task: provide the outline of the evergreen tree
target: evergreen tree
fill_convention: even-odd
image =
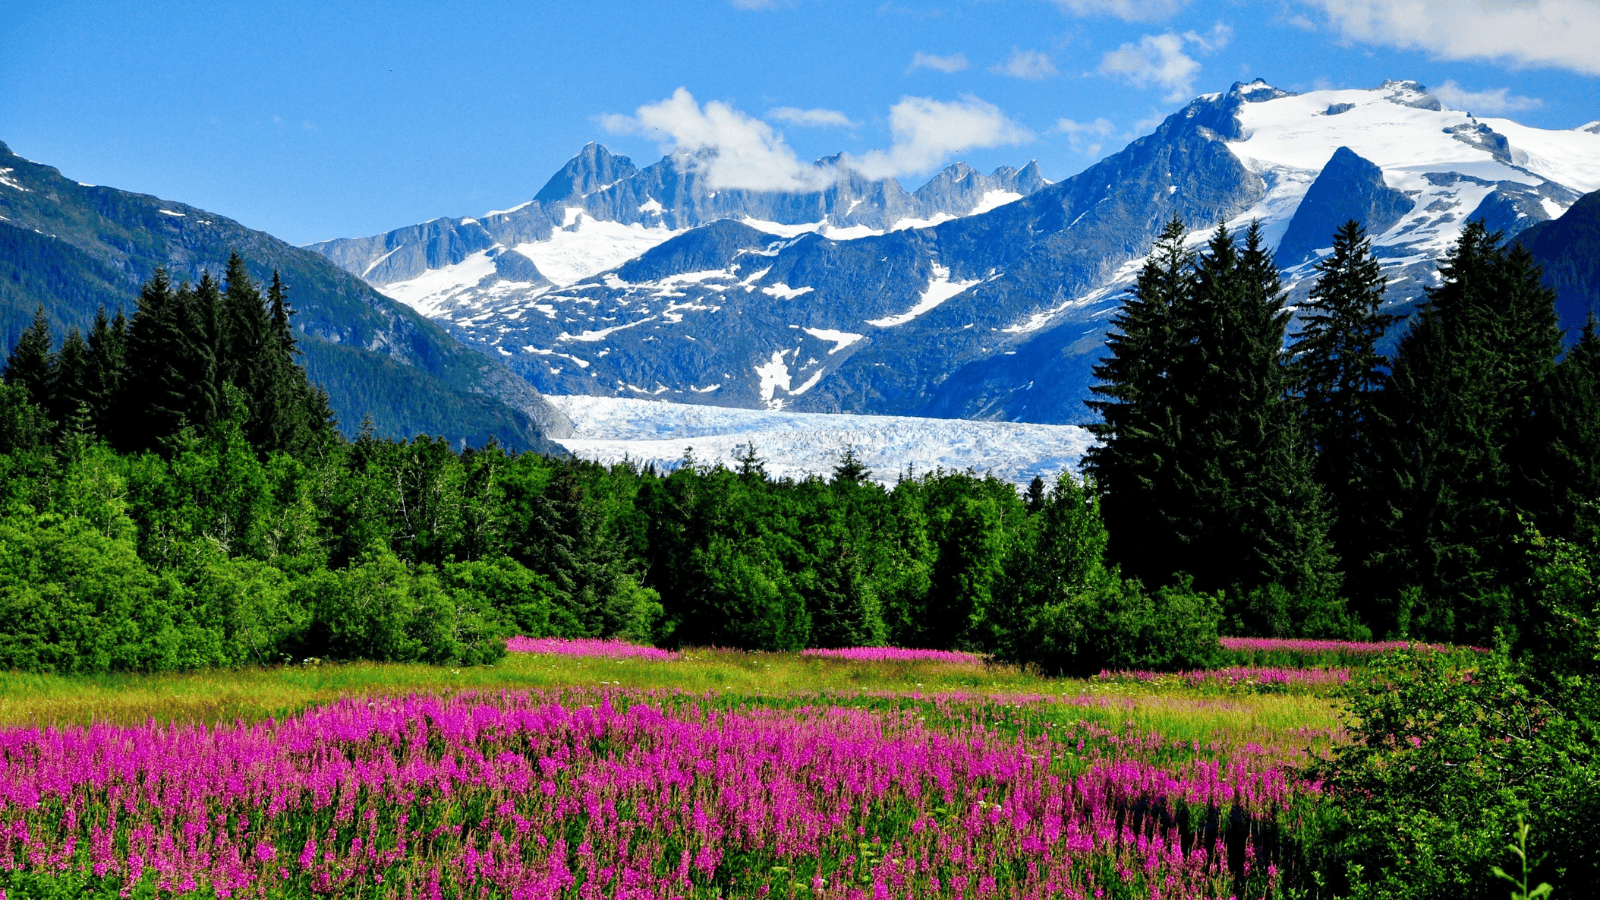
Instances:
[[[1035,475],[1028,485],[1025,494],[1025,500],[1029,514],[1036,514],[1042,511],[1045,506],[1047,495],[1045,483],[1041,476]]]
[[[96,432],[102,435],[109,435],[113,427],[113,405],[120,390],[126,367],[125,359],[128,323],[119,308],[114,319],[108,320],[104,307],[99,307],[88,338],[88,344],[92,358],[89,392],[90,413]]]
[[[72,328],[56,356],[55,379],[50,415],[60,428],[69,432],[81,432],[93,430],[93,404],[94,362],[92,352],[77,328]]]
[[[1110,536],[1110,555],[1132,575],[1160,581],[1172,573],[1161,561],[1178,551],[1162,507],[1172,476],[1171,467],[1181,438],[1172,419],[1176,390],[1170,371],[1178,355],[1177,315],[1193,290],[1195,256],[1184,245],[1186,229],[1176,217],[1166,225],[1113,323],[1107,342],[1108,354],[1093,369],[1098,382],[1090,388],[1099,399],[1086,402],[1102,419],[1091,428],[1101,440],[1084,456],[1085,471],[1105,497],[1104,516]]]
[[[300,355],[291,322],[294,312],[287,299],[287,291],[275,269],[267,294],[267,317],[256,370],[252,375],[250,395],[253,399],[252,437],[263,452],[279,449],[301,454],[321,437],[333,433],[335,421],[327,393],[311,381],[297,359]]]
[[[1532,427],[1527,436],[1528,458],[1518,485],[1522,505],[1542,534],[1586,546],[1600,545],[1600,325],[1592,314],[1587,320],[1578,343],[1569,349],[1536,401]]]
[[[1523,568],[1516,542],[1524,528],[1518,517],[1530,503],[1517,486],[1537,484],[1535,400],[1552,374],[1560,345],[1551,293],[1541,285],[1537,268],[1522,249],[1507,250],[1480,221],[1470,222],[1440,268],[1441,284],[1427,291],[1427,300],[1398,349],[1383,404],[1388,423],[1382,468],[1388,481],[1379,488],[1391,500],[1386,523],[1388,549],[1375,558],[1396,589],[1384,625],[1396,632],[1449,640],[1489,641],[1494,627],[1509,624],[1515,616],[1512,588]]]
[[[126,375],[120,388],[114,441],[124,450],[148,449],[190,423],[191,334],[187,285],[180,291],[174,291],[166,271],[158,268],[142,288],[138,306],[128,328],[126,348]]]
[[[249,275],[244,260],[236,253],[230,255],[226,268],[223,301],[226,325],[225,356],[219,361],[222,376],[254,399],[260,394],[254,383],[260,378],[267,355],[267,347],[272,325],[260,291]]]
[[[185,363],[189,380],[188,416],[190,424],[203,432],[222,419],[226,380],[224,359],[228,350],[228,320],[220,287],[208,271],[203,271],[199,282],[188,296],[180,288],[179,297],[186,297],[188,313],[186,324],[189,331]]]
[[[55,372],[55,359],[52,351],[53,343],[43,306],[40,305],[30,326],[22,335],[8,356],[3,375],[5,384],[19,386],[26,390],[30,403],[42,411],[52,409]]]
[[[1122,529],[1111,538],[1126,542],[1118,558],[1129,559],[1140,543],[1145,554],[1135,573],[1161,584],[1188,573],[1201,591],[1230,590],[1236,627],[1267,633],[1340,630],[1335,559],[1328,546],[1326,517],[1290,397],[1283,345],[1288,320],[1277,270],[1263,244],[1258,224],[1252,225],[1241,248],[1221,225],[1196,263],[1187,289],[1175,294],[1166,316],[1171,350],[1163,385],[1144,418],[1146,433],[1158,436],[1132,462],[1144,468],[1135,482],[1145,504],[1132,531],[1124,509],[1109,515],[1118,494],[1107,491],[1108,519]]]
[[[1319,277],[1302,312],[1303,330],[1294,336],[1295,386],[1302,406],[1304,434],[1315,452],[1315,474],[1333,515],[1332,539],[1346,565],[1346,574],[1362,584],[1360,562],[1369,556],[1378,502],[1371,490],[1377,409],[1387,374],[1388,359],[1377,351],[1378,340],[1402,317],[1380,312],[1387,281],[1371,251],[1371,243],[1359,222],[1351,219],[1335,233],[1332,254],[1317,263]]]

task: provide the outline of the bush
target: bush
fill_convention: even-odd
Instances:
[[[59,674],[187,669],[228,663],[225,628],[204,605],[204,599],[190,594],[176,576],[155,574],[139,559],[131,539],[106,535],[80,517],[17,514],[0,521],[0,621],[7,623],[0,633],[0,668]]]
[[[474,604],[476,597],[470,592],[447,594],[429,566],[409,567],[388,549],[376,546],[342,571],[318,571],[295,587],[302,603],[313,611],[306,644],[313,655],[342,659],[365,659],[378,661],[474,664],[498,658],[505,652],[493,619]]]
[[[1205,668],[1214,665],[1220,652],[1217,629],[1222,616],[1219,596],[1194,592],[1187,581],[1150,593],[1137,582],[1117,579],[1094,591],[1039,609],[1024,626],[1017,661],[1044,674],[1084,677],[1106,669],[1166,671]]]
[[[549,579],[530,570],[511,558],[499,557],[493,559],[446,563],[438,570],[441,585],[453,594],[457,607],[474,610],[481,616],[497,623],[503,636],[521,635],[532,638],[558,636],[552,624],[552,610],[558,592]]]
[[[1383,658],[1342,690],[1352,717],[1352,741],[1340,747],[1321,775],[1340,820],[1323,839],[1329,857],[1344,862],[1328,874],[1336,888],[1358,897],[1413,898],[1486,898],[1503,895],[1491,872],[1503,863],[1520,815],[1532,823],[1535,857],[1547,860],[1533,875],[1556,886],[1556,896],[1576,896],[1600,883],[1600,832],[1592,826],[1600,814],[1594,684],[1568,680],[1558,692],[1542,692],[1505,653],[1469,654],[1404,651]]]

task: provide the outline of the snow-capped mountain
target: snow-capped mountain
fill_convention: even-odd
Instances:
[[[1107,324],[1161,225],[1174,215],[1191,224],[1198,245],[1219,220],[1238,230],[1257,219],[1278,252],[1293,294],[1303,294],[1335,226],[1352,217],[1365,221],[1392,280],[1390,296],[1397,306],[1413,302],[1465,222],[1480,217],[1509,234],[1559,215],[1585,193],[1600,189],[1600,129],[1542,130],[1447,109],[1415,82],[1387,82],[1376,89],[1287,93],[1259,81],[1198,98],[1122,151],[1059,183],[1048,184],[1032,168],[985,177],[954,166],[914,195],[889,182],[854,181],[847,172],[823,194],[722,197],[694,189],[693,166],[670,159],[642,171],[592,145],[528,205],[551,231],[491,232],[486,220],[441,221],[379,237],[317,247],[395,297],[446,321],[459,336],[493,351],[547,394],[641,396],[738,407],[1056,422],[1083,422],[1090,369],[1103,348]],[[483,226],[475,244],[463,237],[474,223]]]
[[[738,220],[765,232],[790,237],[813,230],[839,240],[934,224],[992,209],[1049,185],[1033,162],[1020,170],[1005,166],[986,176],[961,163],[946,168],[916,192],[908,193],[894,179],[870,180],[840,166],[839,156],[817,161],[816,169],[828,173],[826,189],[808,192],[761,192],[708,187],[696,156],[671,155],[643,169],[591,142],[546,183],[532,200],[478,217],[436,220],[366,238],[334,240],[310,245],[340,266],[427,315],[442,316],[479,302],[504,302],[549,288],[567,286],[612,268],[692,228],[715,221]]]

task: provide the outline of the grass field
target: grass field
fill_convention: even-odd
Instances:
[[[683,897],[1265,897],[1295,864],[1293,831],[1318,794],[1302,772],[1343,737],[1329,682],[1167,678],[1046,679],[983,662],[867,661],[693,649],[673,661],[513,654],[499,665],[455,670],[419,666],[320,664],[175,675],[86,677],[0,676],[0,895],[12,900],[60,896]]]

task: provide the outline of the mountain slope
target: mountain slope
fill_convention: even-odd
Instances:
[[[1600,191],[1582,197],[1559,218],[1532,226],[1519,234],[1518,241],[1530,251],[1543,268],[1545,282],[1557,292],[1557,311],[1569,341],[1576,339],[1589,315],[1600,317]]]
[[[530,385],[479,352],[462,346],[436,325],[327,262],[324,258],[200,209],[152,197],[69,181],[53,168],[22,159],[0,143],[0,338],[8,350],[41,303],[59,334],[70,326],[86,329],[100,304],[133,314],[140,285],[158,265],[167,267],[175,279],[197,279],[203,269],[219,275],[231,251],[247,259],[253,277],[264,282],[275,269],[281,272],[297,314],[294,321],[311,378],[325,386],[343,428],[352,433],[368,415],[380,434],[402,438],[424,432],[479,445],[492,436],[517,449],[557,450],[544,433],[564,433],[569,423]]]
[[[928,225],[987,210],[1018,199],[1048,184],[1033,163],[1019,170],[1005,166],[986,176],[958,162],[910,194],[894,179],[870,180],[840,166],[839,156],[816,162],[821,189],[779,193],[709,187],[695,156],[668,156],[644,169],[592,142],[557,172],[529,202],[478,217],[439,219],[374,236],[321,242],[309,246],[390,295],[431,316],[446,316],[477,303],[510,303],[546,287],[569,285],[614,267],[687,230],[716,221],[736,220],[787,238],[810,230],[838,238],[862,237],[891,230]]]
[[[1391,282],[1390,305],[1402,310],[1416,301],[1467,220],[1480,217],[1509,235],[1563,213],[1582,193],[1600,188],[1600,133],[1546,131],[1450,111],[1414,82],[1387,82],[1374,89],[1291,94],[1259,81],[1199,97],[1122,151],[1059,183],[1005,169],[986,177],[957,165],[925,188],[948,205],[1027,190],[991,209],[981,200],[963,217],[882,231],[884,219],[903,213],[907,194],[895,184],[863,185],[842,172],[831,197],[804,199],[858,217],[834,220],[792,195],[713,198],[710,192],[673,193],[673,186],[693,185],[693,167],[670,159],[642,171],[592,145],[553,181],[545,197],[565,193],[564,228],[529,252],[551,285],[496,278],[500,257],[523,248],[491,233],[499,248],[474,252],[455,265],[381,288],[435,315],[462,338],[497,354],[547,393],[642,396],[715,405],[1072,423],[1085,421],[1090,369],[1103,350],[1106,326],[1160,227],[1174,215],[1190,225],[1197,246],[1219,220],[1240,232],[1256,220],[1282,257],[1292,302],[1305,297],[1332,228],[1350,216],[1365,221]],[[649,216],[663,224],[646,245],[627,245]],[[613,267],[575,280],[550,273],[575,271],[613,257]],[[751,209],[792,222],[818,216],[805,228],[756,219]],[[621,180],[575,199],[571,196],[615,176]],[[584,261],[562,256],[561,234],[575,235],[567,249]],[[687,229],[684,224],[714,214],[725,219]],[[863,197],[868,187],[881,192],[871,208]],[[603,247],[607,227],[619,236]]]

